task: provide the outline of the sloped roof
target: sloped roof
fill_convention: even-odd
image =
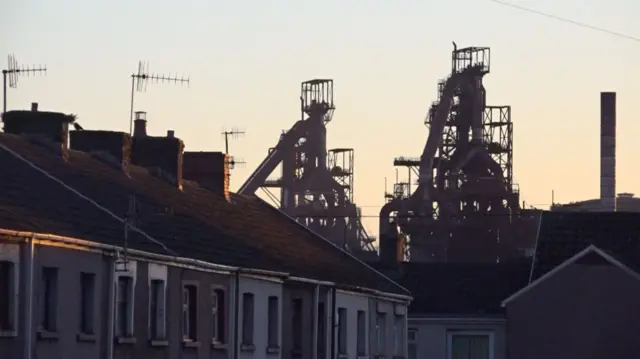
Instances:
[[[531,283],[588,247],[593,245],[623,264],[637,272],[640,268],[640,213],[634,212],[558,212],[548,211],[543,213],[534,259],[531,278]]]
[[[502,313],[501,303],[504,298],[526,286],[530,267],[530,260],[524,259],[500,263],[432,263],[410,262],[400,263],[396,271],[388,268],[386,273],[404,287],[411,291],[413,299],[408,310],[413,314],[436,314],[482,316]],[[383,270],[383,266],[378,263],[377,268]]]
[[[640,280],[640,275],[635,271],[605,252],[593,245],[589,245],[589,246],[538,278],[534,280],[525,287],[513,294],[502,302],[503,307],[520,296],[532,290],[537,286],[569,266],[573,264],[593,264],[601,265],[605,263],[616,266],[624,272],[639,280]]]
[[[186,180],[182,191],[162,180],[151,175],[143,169],[131,165],[130,178],[121,171],[87,153],[70,150],[67,161],[50,149],[15,135],[1,133],[0,140],[0,228],[63,235],[119,246],[123,246],[123,224],[104,210],[123,218],[128,209],[130,195],[135,195],[141,212],[137,226],[180,256],[221,264],[292,273],[296,276],[408,295],[401,287],[327,241],[316,235],[256,197],[235,195],[231,204],[221,196],[201,188]],[[130,233],[129,244],[131,248],[168,255],[165,250],[137,233]],[[56,178],[104,208],[102,209],[58,183]],[[56,179],[51,178],[37,169],[42,169]]]

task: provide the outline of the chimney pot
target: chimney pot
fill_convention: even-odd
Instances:
[[[31,111],[38,111],[38,104],[37,102],[33,102],[31,105]]]
[[[146,112],[142,111],[137,111],[136,113],[135,111],[134,130],[133,137],[139,138],[140,137],[145,137],[147,136],[146,125]]]
[[[174,130],[168,130],[167,133],[167,137],[170,138],[174,138],[175,136]]]

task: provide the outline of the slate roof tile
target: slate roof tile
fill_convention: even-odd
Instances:
[[[233,195],[231,203],[220,195],[204,189],[189,181],[185,181],[182,192],[163,180],[150,175],[145,169],[131,166],[129,178],[121,170],[85,152],[70,151],[66,162],[59,153],[19,136],[3,133],[0,137],[0,143],[74,189],[120,217],[124,217],[128,209],[130,195],[134,195],[139,205],[138,227],[181,256],[222,264],[269,270],[289,272],[298,276],[403,294],[408,294],[402,288],[328,242],[316,236],[257,197]],[[123,245],[123,223],[6,151],[0,148],[0,228],[58,234],[116,245]],[[136,233],[131,233],[129,244],[131,248],[166,254],[162,248]]]
[[[535,280],[589,246],[594,245],[636,271],[640,270],[640,213],[634,212],[558,212],[548,211],[543,213],[535,254],[532,279]]]

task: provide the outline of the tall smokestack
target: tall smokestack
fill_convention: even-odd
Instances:
[[[615,178],[616,172],[616,162],[615,158],[616,146],[616,92],[602,92],[600,101],[601,103],[601,139],[600,160],[601,164],[600,193],[601,205],[603,211],[611,212],[616,211],[616,182]]]

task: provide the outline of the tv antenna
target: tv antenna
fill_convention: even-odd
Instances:
[[[231,139],[236,139],[240,137],[241,136],[245,135],[245,131],[236,128],[232,128],[234,129],[228,130],[224,129],[221,133],[224,137],[225,143],[225,154],[229,154],[229,137],[233,138]]]
[[[134,74],[131,74],[132,83],[131,96],[130,121],[130,134],[131,136],[133,131],[134,109],[134,98],[135,92],[145,92],[149,81],[156,83],[164,83],[166,82],[171,84],[190,85],[190,79],[188,78],[166,75],[167,76],[154,73],[150,73],[148,69],[148,62],[139,61],[138,66],[138,72]]]
[[[5,113],[7,108],[7,79],[8,77],[9,87],[12,88],[17,88],[18,79],[20,75],[26,74],[28,77],[32,74],[46,73],[46,66],[39,65],[36,67],[35,65],[29,66],[23,66],[18,64],[13,54],[8,54],[8,65],[7,69],[2,69],[3,81],[3,113]]]

